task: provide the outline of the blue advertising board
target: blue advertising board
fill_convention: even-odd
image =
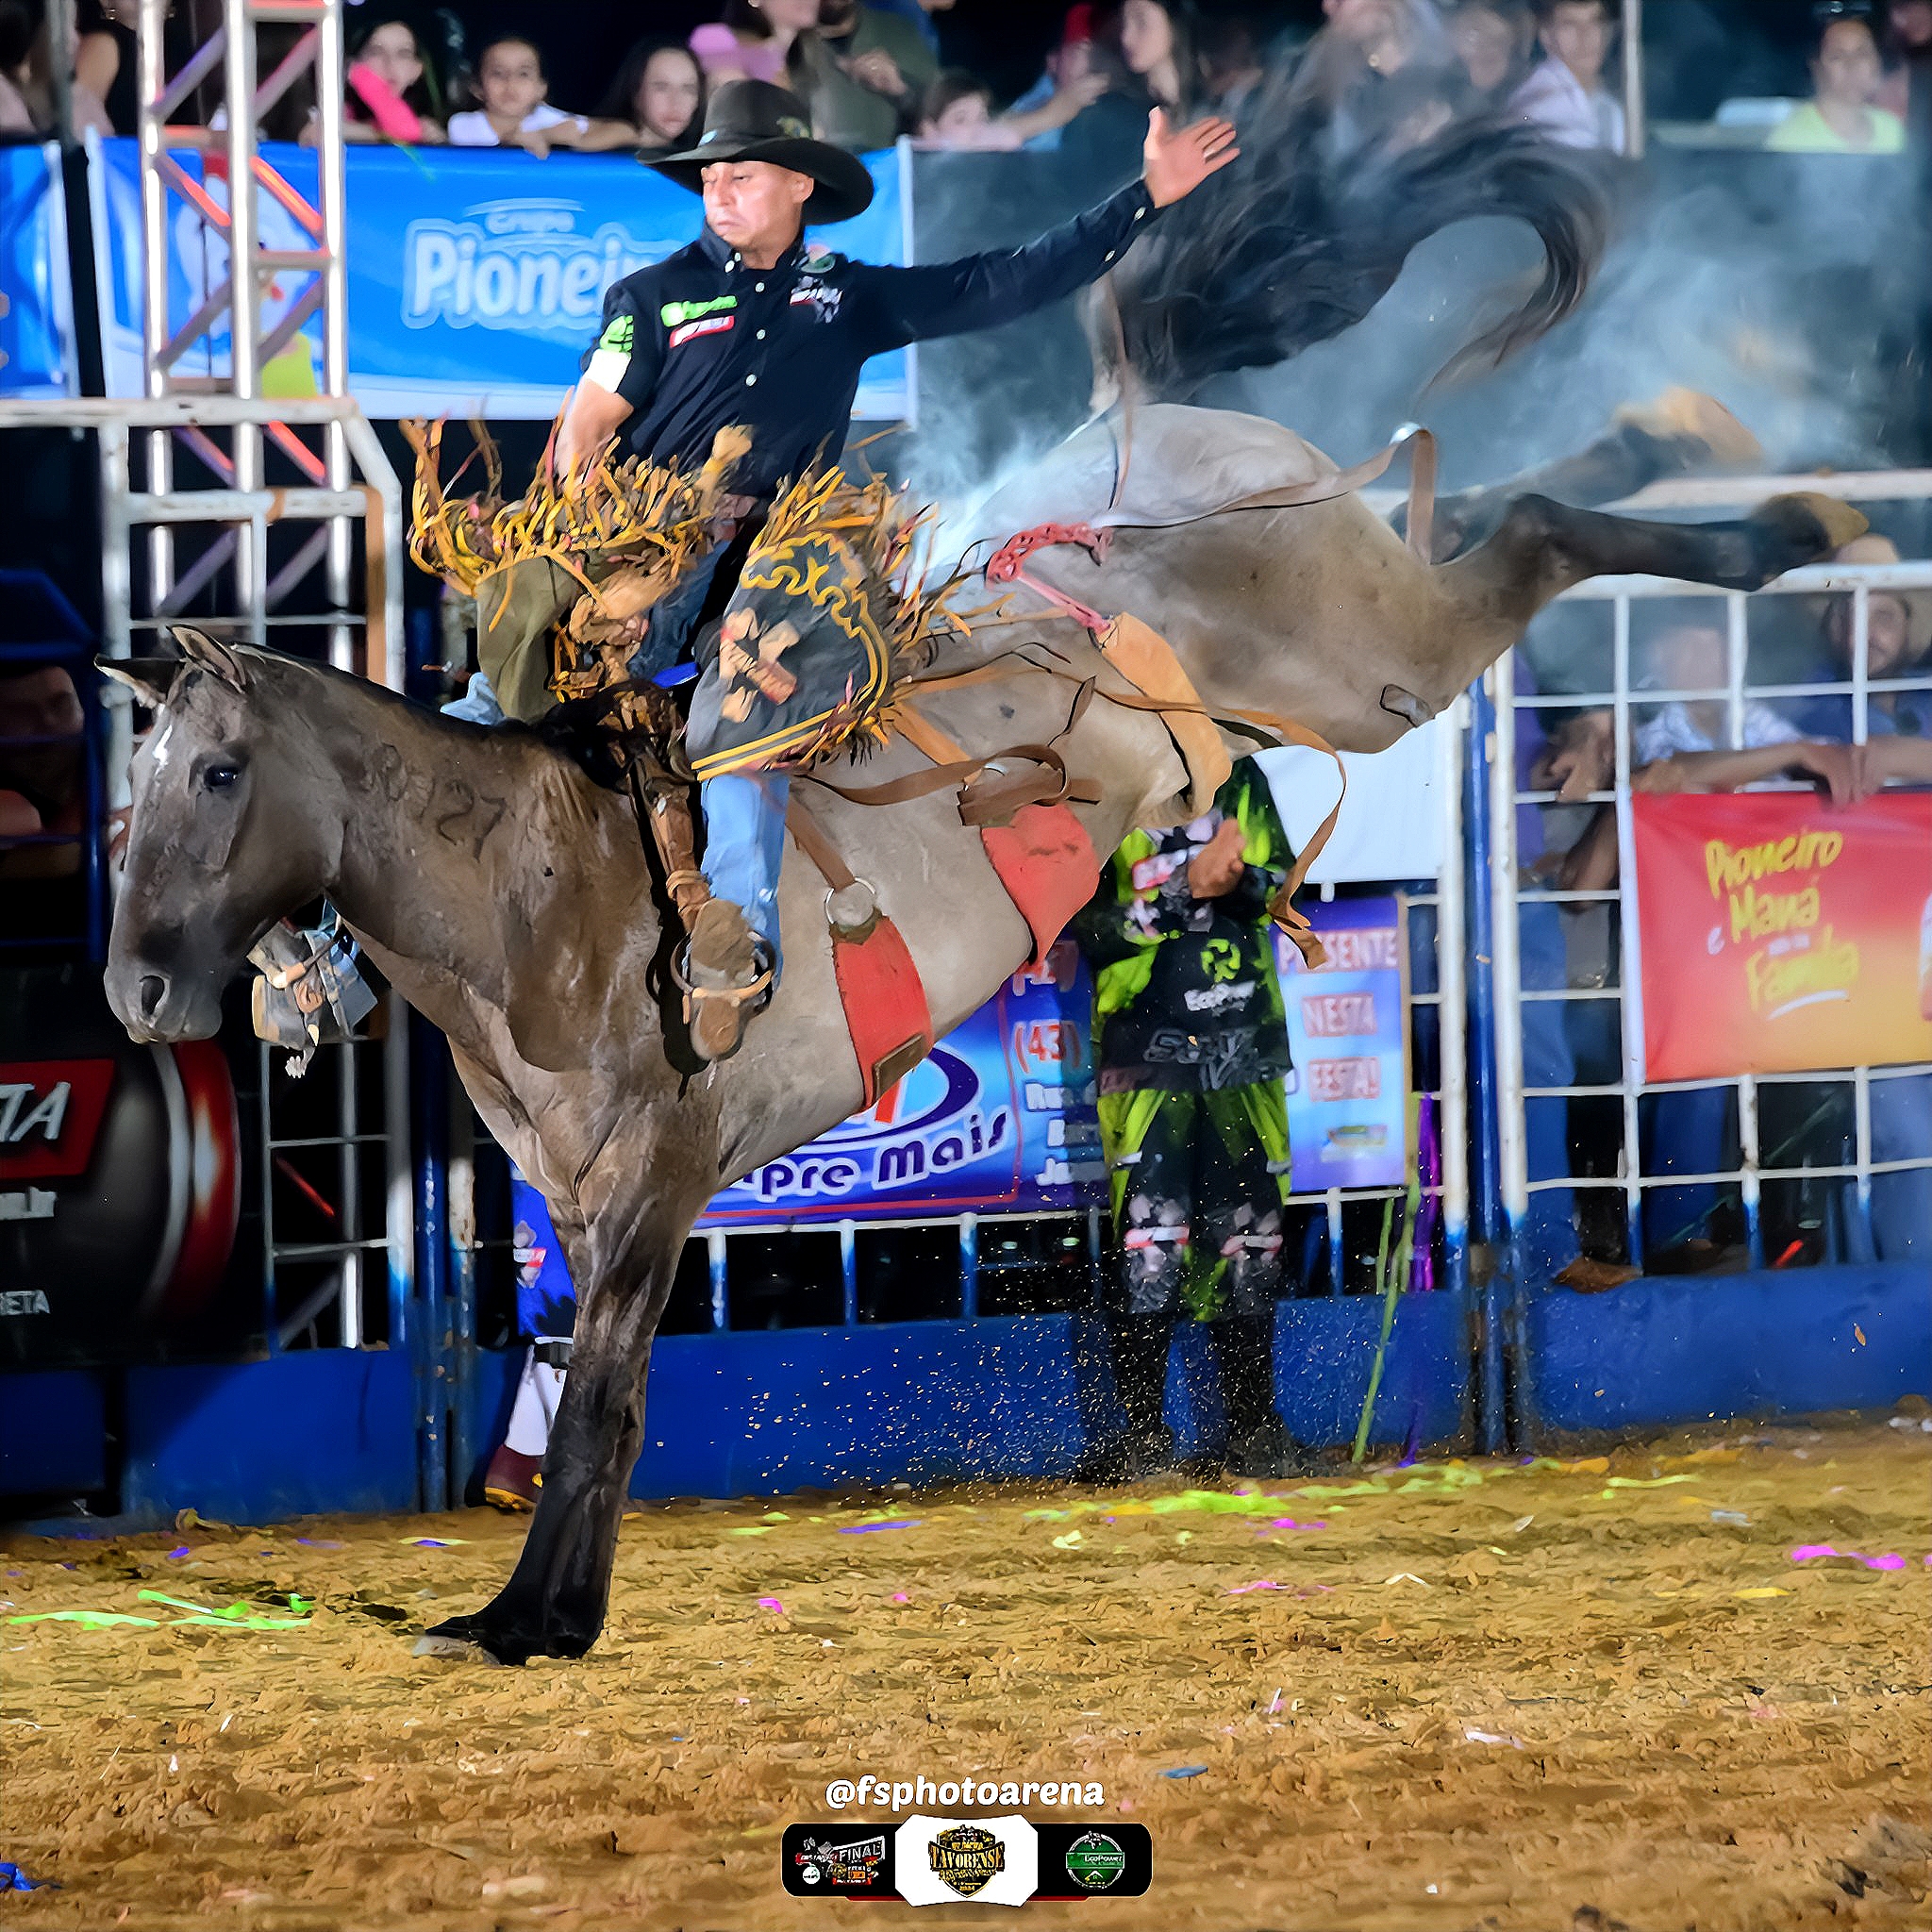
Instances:
[[[61,166],[58,146],[52,144],[0,146],[0,394],[20,398],[67,396],[75,391],[68,245]]]
[[[930,1057],[872,1107],[790,1156],[760,1168],[714,1198],[699,1227],[924,1218],[958,1214],[1068,1211],[1096,1198],[1102,1178],[1091,1059],[1090,981],[1075,948],[1062,941],[1042,971],[1016,973],[987,1006],[936,1045]]]
[[[447,413],[543,419],[556,413],[595,332],[608,284],[693,242],[703,223],[699,198],[627,157],[553,155],[541,160],[520,151],[354,146],[345,154],[350,388],[372,417]],[[142,393],[140,195],[136,142],[115,138],[92,149],[91,173],[108,394],[133,397]],[[811,231],[813,242],[861,259],[900,263],[909,260],[909,168],[903,149],[866,158],[876,186],[874,204],[856,220]],[[170,193],[170,324],[178,328],[226,277],[226,251],[182,199]],[[912,414],[912,353],[907,349],[868,363],[854,408],[858,418],[899,421]],[[313,320],[262,375],[266,394],[315,393],[320,369],[320,325]],[[261,245],[297,251],[314,244],[295,214],[266,190],[257,196]],[[314,151],[268,143],[261,156],[312,208],[318,192]],[[261,322],[264,335],[305,297],[314,277],[285,270],[265,278]],[[222,158],[181,151],[174,157],[219,208],[227,205]],[[223,374],[229,352],[225,329],[178,367],[183,374]]]
[[[1408,1085],[1405,983],[1406,946],[1399,904],[1392,896],[1310,903],[1307,914],[1327,951],[1326,965],[1311,970],[1278,928],[1274,936],[1293,1064],[1289,1099],[1292,1189],[1297,1192],[1403,1185],[1407,1173],[1407,1121]]]

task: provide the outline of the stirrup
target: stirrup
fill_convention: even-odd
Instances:
[[[357,1037],[355,1029],[375,1008],[376,997],[362,976],[357,962],[359,948],[333,908],[330,925],[307,931],[283,921],[277,924],[247,956],[259,972],[251,991],[252,1027],[258,1038],[290,1053],[289,1073],[299,1078],[319,1044],[347,1042]]]
[[[741,987],[711,987],[696,984],[691,975],[690,939],[672,956],[670,974],[680,991],[682,1016],[694,1050],[710,1064],[730,1057],[741,1042],[747,1023],[769,1003],[775,977],[775,962],[769,943],[754,933],[753,945],[755,971],[753,978]],[[706,1003],[729,1008],[721,1018],[725,1036],[708,1044],[700,1036]]]

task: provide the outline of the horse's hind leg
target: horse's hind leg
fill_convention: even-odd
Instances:
[[[588,1242],[570,1243],[574,1275],[592,1285],[580,1297],[571,1365],[545,1457],[538,1504],[515,1570],[498,1596],[481,1610],[437,1625],[417,1644],[418,1655],[454,1655],[479,1650],[499,1663],[521,1664],[533,1656],[582,1657],[602,1629],[620,1519],[642,1437],[644,1383],[653,1336],[670,1288],[685,1231],[660,1232],[638,1244],[644,1268],[598,1268]]]
[[[1577,583],[1604,575],[1650,575],[1744,591],[1757,590],[1788,570],[1823,559],[1867,526],[1859,512],[1837,499],[1810,491],[1771,497],[1743,519],[1688,525],[1658,523],[1572,508],[1538,494],[1516,499],[1488,541],[1433,573],[1435,587],[1458,617],[1486,633],[1507,629],[1506,645],[1547,602]],[[1469,675],[1498,653],[1491,650]]]

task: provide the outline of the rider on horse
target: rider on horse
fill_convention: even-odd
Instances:
[[[1174,130],[1158,108],[1150,118],[1142,178],[1020,250],[913,268],[878,267],[805,249],[804,225],[851,219],[871,201],[872,176],[857,158],[812,138],[804,104],[780,86],[747,79],[718,91],[697,146],[650,164],[704,198],[707,226],[698,242],[613,285],[606,296],[603,327],[562,424],[557,458],[566,475],[593,464],[620,434],[631,454],[653,463],[695,464],[714,450],[720,431],[747,430],[751,445],[730,475],[717,540],[650,613],[631,675],[670,684],[695,649],[706,660],[687,735],[687,754],[702,783],[706,880],[714,895],[696,911],[685,963],[694,1050],[705,1059],[724,1058],[739,1045],[755,989],[771,984],[779,961],[777,895],[789,784],[780,749],[744,730],[752,691],[728,689],[745,653],[724,651],[708,625],[724,608],[750,545],[784,483],[841,450],[861,368],[868,358],[910,342],[1012,321],[1106,275],[1154,214],[1235,158],[1233,126],[1216,119]],[[812,640],[802,640],[781,669],[788,685],[813,681]],[[780,675],[775,660],[749,665],[754,676]],[[819,675],[843,682],[842,665]]]

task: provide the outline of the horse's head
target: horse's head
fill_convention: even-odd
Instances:
[[[320,755],[308,735],[287,729],[291,698],[276,659],[254,651],[223,645],[196,631],[176,629],[180,658],[103,660],[100,668],[157,711],[157,723],[132,763],[132,815],[122,886],[115,907],[105,985],[111,1008],[136,1041],[168,1041],[211,1037],[220,1025],[222,991],[259,938],[279,918],[323,890],[339,858],[315,804]]]

